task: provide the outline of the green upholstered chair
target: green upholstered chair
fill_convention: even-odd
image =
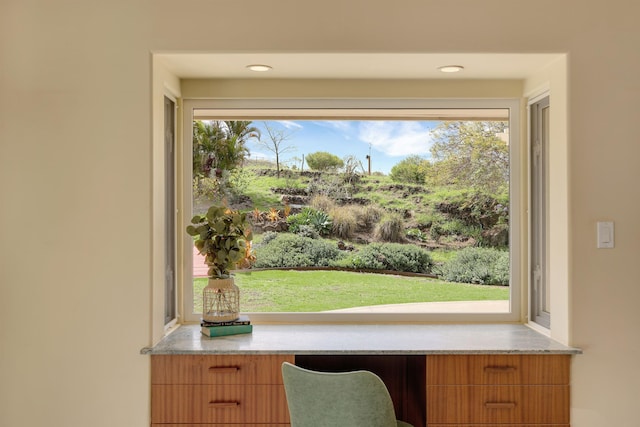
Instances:
[[[384,383],[378,376],[368,371],[358,371],[338,373],[315,372],[286,362],[281,366],[292,427],[410,427],[412,425],[396,420],[392,399]]]

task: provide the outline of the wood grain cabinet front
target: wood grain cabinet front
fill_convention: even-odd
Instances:
[[[427,357],[426,381],[427,385],[427,426],[432,427],[473,427],[481,425],[485,427],[504,427],[508,426],[529,427],[547,426],[568,427],[570,402],[569,369],[570,357],[563,355],[436,355]]]
[[[295,357],[284,355],[152,355],[151,420],[153,426],[198,427],[213,426],[220,427],[246,425],[255,427],[272,426],[288,426],[289,420],[286,399],[281,374],[281,364],[285,361],[293,362]]]

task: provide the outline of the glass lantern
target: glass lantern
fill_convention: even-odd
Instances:
[[[203,320],[209,322],[219,322],[232,321],[238,319],[240,310],[239,307],[239,288],[235,284],[233,278],[225,279],[209,279],[208,284],[203,290]]]

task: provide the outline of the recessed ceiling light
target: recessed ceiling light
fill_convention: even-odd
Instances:
[[[448,65],[446,66],[442,66],[437,68],[442,72],[447,73],[456,73],[463,70],[464,68],[463,66],[457,65]]]
[[[272,68],[271,66],[262,64],[252,64],[245,67],[249,69],[249,70],[259,72],[265,72],[271,70]]]

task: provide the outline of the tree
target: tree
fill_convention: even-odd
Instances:
[[[439,184],[473,188],[494,193],[504,191],[508,188],[509,178],[509,154],[508,143],[499,136],[508,132],[508,123],[496,121],[487,122],[469,121],[445,122],[434,129],[433,136],[434,143],[431,149],[431,153],[434,160],[431,175]]]
[[[277,128],[267,122],[263,122],[269,138],[269,140],[259,140],[260,144],[270,151],[274,153],[276,161],[277,178],[280,178],[280,156],[284,153],[292,151],[296,149],[296,147],[292,145],[287,145],[284,143],[293,136],[293,132],[289,131],[285,128]]]
[[[324,171],[337,169],[343,167],[345,162],[337,156],[327,152],[317,152],[306,155],[306,162],[310,169],[320,171]]]
[[[246,146],[247,142],[250,138],[260,139],[260,131],[252,125],[252,121],[193,121],[193,167],[194,175],[202,177],[209,177],[212,169],[230,171],[242,165],[249,152]]]
[[[209,177],[213,165],[215,154],[215,147],[219,139],[223,137],[220,129],[216,122],[202,121],[193,121],[193,154],[192,158],[193,164],[193,172],[194,176],[203,177]]]
[[[402,182],[418,184],[424,184],[426,180],[428,172],[431,166],[430,162],[418,155],[409,156],[392,167],[390,174],[391,180],[398,182]]]
[[[220,121],[220,125],[224,138],[218,141],[216,150],[217,161],[216,168],[230,171],[241,166],[246,158],[250,153],[246,146],[249,139],[254,138],[259,140],[261,135],[259,129],[252,125],[252,121]]]

